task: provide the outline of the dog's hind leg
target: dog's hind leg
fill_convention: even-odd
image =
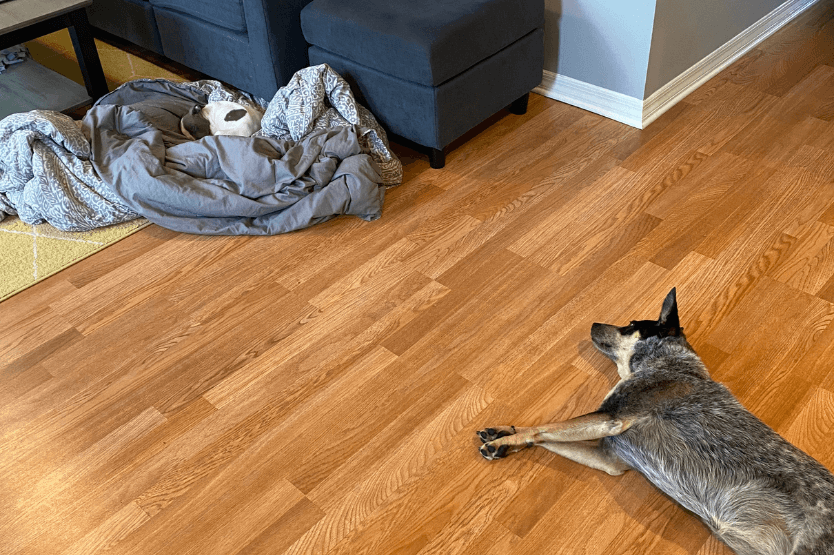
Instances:
[[[524,448],[539,445],[575,461],[610,473],[619,474],[629,467],[612,453],[603,452],[599,446],[573,442],[582,442],[620,434],[632,426],[633,420],[613,417],[607,413],[595,412],[562,422],[529,428],[507,427],[488,428],[477,433],[484,445],[479,448],[483,457],[489,460],[500,458]]]

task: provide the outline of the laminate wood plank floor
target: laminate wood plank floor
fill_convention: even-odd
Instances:
[[[0,554],[437,554],[648,553],[712,555],[730,553],[701,523],[633,472],[614,478],[534,448],[493,463],[480,458],[475,430],[493,424],[531,425],[592,412],[617,379],[615,367],[589,344],[590,323],[655,317],[668,289],[677,287],[683,327],[717,380],[724,382],[763,420],[827,466],[834,469],[834,36],[834,4],[822,1],[722,72],[642,131],[533,94],[523,117],[501,112],[455,145],[443,170],[431,170],[425,158],[395,144],[405,164],[405,182],[388,191],[382,219],[371,223],[345,217],[292,234],[261,238],[188,236],[152,226],[0,304]]]

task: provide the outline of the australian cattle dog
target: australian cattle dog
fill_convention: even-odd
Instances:
[[[634,321],[624,327],[595,323],[590,333],[594,346],[617,364],[620,381],[608,394],[597,411],[562,422],[534,427],[501,426],[478,431],[481,454],[488,460],[496,459],[536,444],[576,462],[616,475],[634,468],[674,500],[701,517],[714,534],[740,555],[834,555],[834,477],[824,466],[788,442],[743,407],[725,386],[712,380],[704,364],[687,341],[680,326],[674,288],[665,298],[659,319]]]

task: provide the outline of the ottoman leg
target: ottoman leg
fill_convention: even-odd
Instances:
[[[527,110],[529,97],[529,92],[511,103],[508,109],[511,113],[519,115],[525,114]]]
[[[434,169],[442,169],[445,165],[445,152],[442,150],[433,148],[429,148],[429,155],[430,167]]]

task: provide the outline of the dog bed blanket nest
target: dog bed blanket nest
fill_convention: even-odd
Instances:
[[[346,83],[326,65],[303,69],[269,102],[229,90],[213,80],[182,84],[164,80],[139,80],[128,83],[98,100],[79,125],[60,113],[39,111],[12,115],[0,121],[0,214],[18,214],[26,223],[48,222],[61,230],[86,230],[143,216],[164,227],[189,233],[269,235],[300,229],[347,213],[369,220],[380,218],[386,185],[398,184],[402,176],[401,164],[388,149],[385,134],[367,110],[355,103]],[[261,129],[254,137],[210,136],[193,142],[180,133],[179,121],[194,105],[226,100],[265,110]]]

